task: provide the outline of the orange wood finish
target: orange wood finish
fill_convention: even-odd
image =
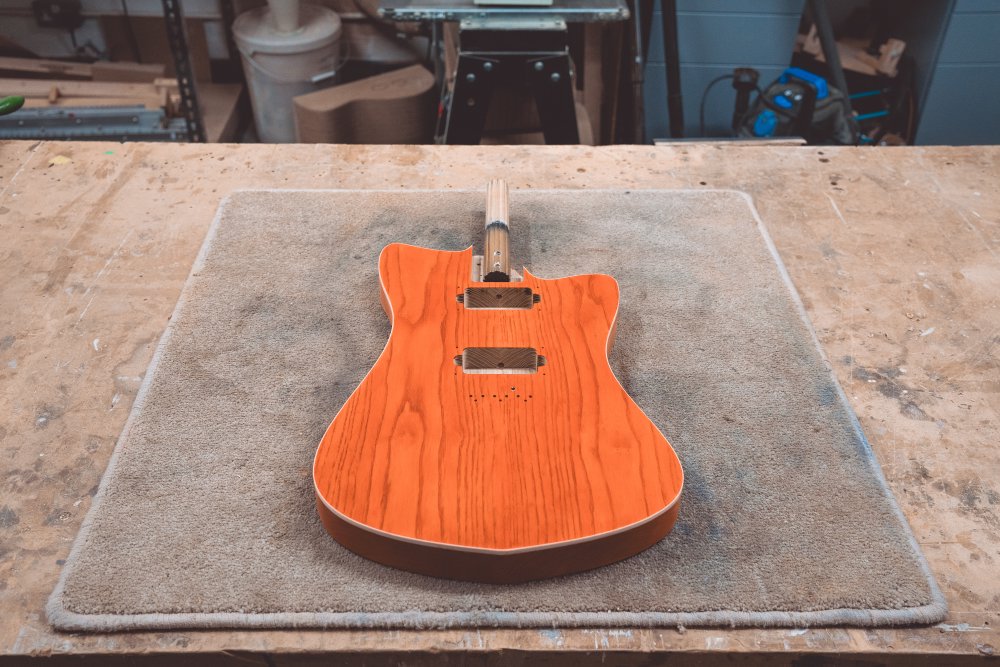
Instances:
[[[472,248],[452,253],[393,243],[383,249],[379,264],[383,305],[393,325],[389,340],[377,362],[331,423],[318,448],[313,466],[319,512],[328,531],[348,548],[368,558],[400,568],[442,577],[501,582],[521,581],[585,570],[633,555],[664,537],[674,524],[684,476],[678,458],[663,435],[620,386],[608,363],[619,297],[617,281],[606,275],[584,275],[552,280],[539,279],[525,269],[523,282],[509,283],[511,289],[530,287],[542,298],[529,310],[471,310],[455,299],[469,286],[502,286],[471,281]],[[453,361],[467,347],[534,347],[547,361],[535,374],[469,374]]]

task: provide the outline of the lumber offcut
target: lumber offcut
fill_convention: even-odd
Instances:
[[[155,79],[164,76],[165,66],[161,64],[144,64],[128,62],[115,62],[99,61],[92,63],[82,63],[43,59],[0,57],[0,72],[32,78],[74,80],[114,81],[125,82],[151,82]]]
[[[151,109],[164,107],[171,111],[178,96],[176,79],[157,79],[149,83],[137,83],[28,79],[0,79],[0,89],[6,94],[19,95],[26,98],[26,105],[31,107],[48,106],[124,106],[141,105]]]
[[[293,98],[298,142],[307,143],[419,144],[431,142],[436,111],[434,101],[434,76],[420,64],[405,68],[310,93]]]

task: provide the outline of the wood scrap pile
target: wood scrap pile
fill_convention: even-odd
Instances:
[[[25,97],[25,108],[142,106],[148,109],[163,109],[168,117],[177,116],[180,99],[176,79],[164,77],[165,65],[115,62],[82,63],[37,59],[0,57],[0,94]]]
[[[877,56],[872,54],[871,44],[863,39],[844,37],[837,40],[837,48],[842,68],[871,76],[880,74],[890,77],[897,76],[899,62],[906,48],[906,42],[892,37],[877,46]],[[825,58],[815,25],[811,25],[809,33],[796,35],[796,50],[809,54],[821,62],[825,62]]]

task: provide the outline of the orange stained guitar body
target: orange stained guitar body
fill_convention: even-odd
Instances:
[[[581,571],[620,560],[647,548],[668,534],[676,519],[683,477],[679,461],[664,436],[624,391],[608,364],[619,298],[617,282],[608,275],[585,275],[553,280],[539,279],[526,270],[520,282],[472,281],[473,248],[452,253],[392,243],[383,249],[379,261],[382,302],[392,324],[391,336],[375,365],[340,410],[323,437],[314,460],[314,477],[319,513],[328,532],[351,551],[387,565],[434,576],[490,582],[516,582]]]

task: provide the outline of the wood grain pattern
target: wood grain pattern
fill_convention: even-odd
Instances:
[[[510,281],[509,220],[509,192],[507,183],[501,179],[492,179],[487,186],[486,219],[486,229],[483,260],[483,280],[489,282],[506,282]]]
[[[502,179],[491,179],[487,186],[486,197],[486,226],[488,227],[494,223],[499,223],[509,228],[510,223],[509,216],[509,187],[506,181]]]
[[[514,581],[587,569],[639,552],[664,536],[673,525],[683,477],[679,461],[665,438],[623,390],[607,362],[618,304],[618,286],[612,277],[594,274],[544,281],[527,272],[518,287],[529,287],[542,298],[531,310],[469,310],[455,299],[468,288],[472,249],[451,253],[392,243],[381,252],[380,264],[383,304],[392,322],[392,335],[378,361],[329,426],[315,455],[314,476],[320,511],[328,530],[349,548],[375,560],[423,573],[491,581]],[[453,361],[466,347],[532,347],[546,357],[546,364],[530,375],[467,374]]]

